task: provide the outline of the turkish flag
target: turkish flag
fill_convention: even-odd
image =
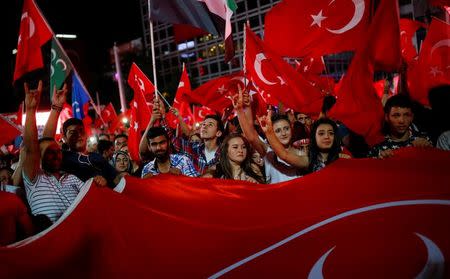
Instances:
[[[191,93],[191,87],[189,77],[186,70],[184,63],[183,64],[183,68],[176,94],[174,100],[173,107],[177,109],[180,115],[183,119],[185,123],[191,126],[193,125],[194,118],[188,102],[189,97],[188,97]],[[178,125],[178,118],[170,112],[167,115],[167,120],[170,127],[175,129]]]
[[[193,109],[194,121],[197,123],[202,122],[207,115],[212,115],[216,114],[216,112],[208,107],[204,106],[194,106]]]
[[[130,108],[131,112],[130,117],[130,125],[128,141],[128,145],[130,156],[133,160],[138,161],[140,160],[139,153],[139,145],[142,133],[146,128],[150,120],[151,115],[151,111],[147,103],[146,99],[153,99],[154,87],[150,81],[134,62],[129,72],[128,82],[134,91],[134,97],[130,104]]]
[[[251,30],[247,25],[245,31],[245,69],[253,83],[267,103],[277,106],[278,102],[282,102],[285,107],[293,109],[298,112],[309,114],[320,112],[323,98],[322,93],[304,78],[291,66],[267,47],[263,43]]]
[[[355,133],[363,136],[368,144],[372,146],[385,139],[381,133],[384,114],[382,105],[373,86],[373,68],[369,62],[368,52],[368,48],[363,48],[357,51],[353,59],[347,72],[340,82],[337,93],[337,101],[330,111],[330,116],[342,122]]]
[[[317,173],[276,185],[259,185],[242,181],[218,179],[192,178],[182,176],[160,175],[147,179],[125,176],[126,183],[121,194],[87,183],[75,201],[60,220],[47,230],[36,236],[0,249],[0,273],[6,278],[128,278],[153,277],[176,278],[307,278],[432,278],[446,278],[450,269],[450,204],[449,173],[441,171],[443,166],[450,166],[450,158],[446,151],[408,148],[396,151],[395,157],[384,160],[372,159],[341,159]]]
[[[404,18],[400,18],[400,25],[401,47],[401,51],[403,59],[409,64],[413,59],[417,57],[417,51],[415,46],[414,46],[412,41],[415,33],[420,27],[424,27],[424,24],[420,22]]]
[[[44,67],[41,48],[46,42],[50,40],[53,35],[53,33],[46,21],[33,0],[25,0],[24,3],[21,17],[21,21],[18,40],[16,59],[13,81],[15,81],[25,74],[34,70]]]
[[[234,94],[236,94],[236,84],[241,81],[244,77],[242,71],[228,75],[219,77],[208,81],[197,88],[191,93],[188,97],[191,103],[197,103],[208,107],[221,114],[226,108],[231,108],[232,104],[231,99]]]
[[[106,125],[110,133],[114,133],[113,125],[117,120],[117,114],[111,102],[108,105],[104,107],[100,114],[102,119],[98,118],[97,118],[95,122],[95,126],[98,128],[102,126],[104,124]]]
[[[428,32],[422,45],[417,63],[409,66],[408,73],[408,85],[411,98],[426,106],[429,106],[428,97],[428,91],[433,87],[441,85],[446,85],[450,84],[450,53],[449,49],[450,45],[450,25],[436,18],[433,18],[429,27]]]
[[[369,17],[371,9],[371,1],[367,0],[342,0],[338,1],[322,0],[283,0],[272,8],[266,15],[265,20],[265,26],[264,39],[265,43],[280,55],[292,57],[304,57],[308,56],[312,57],[352,50],[355,50],[365,37],[364,35],[367,30],[369,23]]]
[[[0,138],[0,146],[11,143],[17,136],[21,135],[22,131],[22,126],[15,123],[6,117],[0,115],[0,130],[2,134]]]
[[[367,37],[370,42],[371,43],[363,42],[369,49],[370,55],[375,71],[386,71],[390,72],[397,71],[400,67],[402,62],[401,57],[399,12],[398,1],[386,0],[381,0],[378,6],[369,28]]]
[[[132,88],[134,92],[139,91],[144,95],[146,101],[149,102],[153,102],[155,89],[153,84],[140,68],[133,62],[132,66],[131,66],[128,78],[128,83]]]

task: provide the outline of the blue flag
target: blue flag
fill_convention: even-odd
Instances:
[[[85,104],[87,104],[90,100],[88,92],[85,89],[78,77],[79,76],[74,73],[72,75],[72,106],[73,116],[74,118],[83,119],[85,116],[83,108]]]

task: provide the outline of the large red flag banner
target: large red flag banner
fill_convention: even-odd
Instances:
[[[371,9],[371,1],[367,0],[339,0],[341,1],[319,0],[314,1],[306,0],[283,0],[271,9],[267,14],[265,18],[265,31],[264,40],[268,46],[275,50],[282,56],[296,57],[317,56],[345,51],[354,50],[363,39],[369,23],[369,17]]]
[[[33,0],[25,0],[24,2],[19,33],[15,67],[13,81],[15,81],[25,74],[32,71],[43,67],[43,60],[41,50],[41,46],[51,39],[53,33],[47,24],[44,18]]]
[[[216,278],[226,275],[235,278],[360,278],[428,278],[432,273],[439,278],[448,277],[450,268],[450,201],[449,174],[440,170],[450,164],[449,152],[409,148],[397,151],[395,157],[384,160],[374,159],[342,159],[316,173],[285,183],[270,185],[259,185],[238,181],[160,175],[147,180],[127,176],[122,195],[108,189],[86,186],[75,203],[58,222],[38,236],[0,249],[0,273],[6,278],[54,277],[75,278],[174,277],[193,278]]]

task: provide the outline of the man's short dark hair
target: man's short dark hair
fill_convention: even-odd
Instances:
[[[103,152],[109,150],[113,145],[114,144],[110,141],[106,140],[99,140],[97,146],[97,150],[99,154],[103,155]]]
[[[128,136],[125,134],[119,134],[115,136],[114,141],[119,138],[126,138],[128,141]]]
[[[405,95],[394,95],[387,100],[385,105],[384,108],[384,112],[388,115],[393,107],[407,108],[412,109],[413,105],[413,104],[409,97]]]
[[[153,127],[151,128],[150,128],[147,134],[147,140],[150,141],[150,140],[155,138],[159,136],[164,136],[168,141],[168,135],[166,130],[162,127]]]
[[[217,123],[217,127],[220,132],[224,133],[224,126],[223,124],[220,116],[216,114],[212,114],[210,115],[206,115],[204,119],[206,120],[207,119],[212,119],[216,121]]]
[[[81,119],[75,118],[71,118],[67,120],[63,123],[63,134],[65,135],[69,126],[75,125],[79,125],[84,127],[83,121]]]

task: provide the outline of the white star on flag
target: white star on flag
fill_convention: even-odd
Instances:
[[[223,95],[226,91],[225,86],[223,85],[220,87],[219,87],[217,91],[219,92],[219,94]]]
[[[138,105],[136,101],[134,101],[133,104],[134,107],[137,108],[138,108]]]
[[[320,12],[316,15],[311,15],[311,16],[313,19],[313,21],[310,26],[319,25],[317,26],[321,27],[321,22],[328,17],[323,16],[322,13],[323,12],[321,9]]]
[[[134,122],[134,129],[137,133],[139,127],[138,122]]]
[[[430,74],[431,74],[435,77],[439,74],[443,74],[443,72],[438,69],[438,66],[434,66],[430,68]]]
[[[184,85],[185,85],[183,81],[180,81],[178,88],[184,87]]]

